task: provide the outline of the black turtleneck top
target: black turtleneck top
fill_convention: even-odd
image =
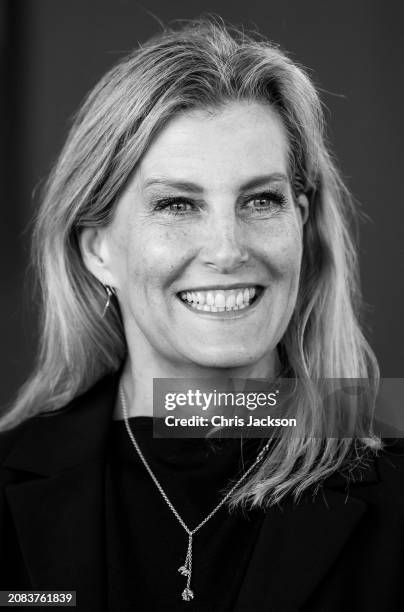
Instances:
[[[225,504],[194,536],[191,587],[195,599],[186,603],[181,595],[186,585],[186,578],[177,571],[184,564],[188,545],[188,536],[164,500],[141,461],[128,435],[124,421],[120,420],[112,423],[106,476],[106,516],[108,579],[108,608],[110,612],[175,611],[225,611],[232,610],[244,577],[263,519],[263,510],[229,510]],[[261,440],[248,440],[242,444],[239,439],[165,439],[153,438],[151,417],[139,416],[129,420],[133,432],[146,459],[174,507],[190,529],[194,529],[216,506],[230,487],[254,461],[262,445]]]

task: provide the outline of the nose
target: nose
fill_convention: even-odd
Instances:
[[[217,271],[223,273],[231,273],[247,262],[249,258],[249,254],[245,231],[235,213],[227,211],[220,214],[212,214],[204,232],[201,256],[204,264]]]

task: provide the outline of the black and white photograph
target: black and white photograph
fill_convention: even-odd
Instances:
[[[259,2],[130,0],[0,0],[1,112],[1,221],[0,550],[0,607],[52,609],[72,607],[82,612],[399,612],[404,609],[404,270],[402,184],[403,10],[399,3],[368,0]]]

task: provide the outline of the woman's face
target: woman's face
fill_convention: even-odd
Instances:
[[[302,254],[302,228],[307,202],[303,195],[297,205],[293,200],[288,175],[286,134],[280,119],[270,107],[257,103],[237,102],[211,113],[194,111],[174,117],[154,140],[120,198],[112,223],[93,237],[93,246],[103,270],[96,275],[104,282],[116,288],[122,312],[130,355],[151,355],[178,364],[225,368],[252,366],[269,362],[288,325],[296,302]]]

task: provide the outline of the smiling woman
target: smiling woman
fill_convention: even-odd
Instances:
[[[115,288],[118,295],[129,350],[123,377],[125,389],[143,413],[152,414],[152,401],[137,403],[135,396],[151,385],[142,372],[147,362],[154,377],[162,378],[177,375],[179,366],[188,377],[215,375],[215,368],[233,369],[228,375],[240,377],[273,377],[277,370],[276,346],[284,335],[296,304],[302,254],[302,226],[307,217],[308,199],[303,193],[294,198],[288,176],[287,137],[279,117],[267,104],[250,101],[227,102],[214,110],[190,110],[172,118],[155,138],[120,197],[112,221],[106,226],[84,228],[79,238],[86,266],[99,281]]]
[[[378,384],[378,363],[359,326],[360,300],[356,253],[349,226],[356,210],[325,145],[320,99],[308,75],[275,45],[206,18],[162,32],[120,62],[95,87],[80,110],[47,185],[34,234],[35,259],[43,294],[42,340],[36,369],[1,422],[0,581],[1,589],[75,590],[79,610],[210,610],[339,611],[349,598],[353,610],[400,610],[404,595],[399,577],[403,564],[403,462],[396,446],[385,448],[370,426]],[[152,437],[153,379],[294,379],[294,425],[258,440],[160,439]],[[367,402],[358,413],[342,401],[327,413],[316,392],[319,379],[369,379]]]

